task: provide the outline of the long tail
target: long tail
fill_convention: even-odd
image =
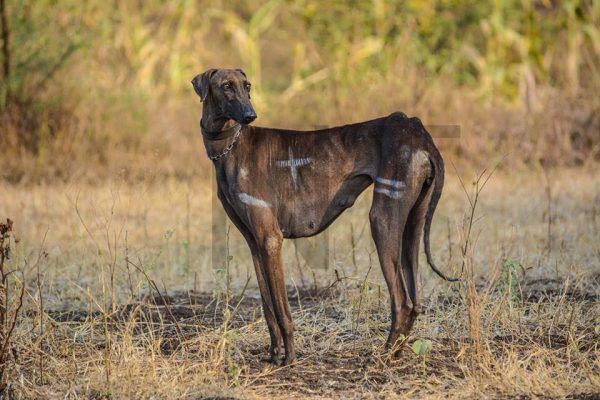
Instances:
[[[431,255],[430,244],[430,229],[434,213],[441,195],[444,182],[444,164],[440,152],[434,147],[434,151],[430,153],[430,161],[433,168],[433,191],[425,218],[424,233],[424,245],[427,261],[433,271],[440,277],[447,281],[455,282],[460,280],[457,278],[449,278],[437,268]]]

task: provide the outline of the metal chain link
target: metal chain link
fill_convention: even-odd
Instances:
[[[210,160],[215,161],[220,159],[224,157],[230,152],[237,141],[241,135],[241,130],[242,126],[238,124],[238,129],[235,135],[233,140],[229,145],[225,147],[224,151],[218,155],[212,156],[207,151],[207,155]]]

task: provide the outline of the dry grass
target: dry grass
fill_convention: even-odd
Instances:
[[[210,252],[211,183],[204,181],[169,181],[159,184],[126,185],[116,182],[105,187],[70,184],[1,187],[0,213],[15,220],[15,236],[21,240],[13,248],[12,266],[24,269],[27,285],[26,302],[15,332],[13,356],[8,372],[10,394],[16,398],[201,398],[207,396],[255,398],[358,397],[376,398],[591,397],[600,391],[598,332],[600,309],[599,172],[580,169],[512,174],[501,173],[493,177],[481,195],[466,261],[473,274],[462,287],[447,285],[422,266],[423,310],[400,360],[391,360],[381,351],[389,322],[387,293],[365,223],[370,195],[366,195],[331,228],[330,270],[314,270],[319,290],[314,290],[311,268],[295,256],[289,243],[285,255],[297,333],[298,361],[293,367],[276,367],[261,361],[267,352],[268,336],[260,308],[253,271],[244,243],[233,229],[229,238],[231,293],[227,292],[223,266],[212,267]],[[435,256],[447,271],[460,269],[468,203],[455,173],[451,173],[434,227]],[[409,346],[418,339],[431,341],[431,350],[424,356],[416,356]],[[34,263],[42,246],[45,252],[38,268]]]

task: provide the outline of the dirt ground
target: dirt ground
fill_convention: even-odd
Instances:
[[[359,329],[344,322],[349,309],[353,309],[351,298],[359,288],[333,288],[318,291],[290,292],[289,296],[298,331],[310,330],[310,335],[300,334],[305,344],[298,354],[298,363],[289,367],[278,367],[267,362],[268,347],[244,340],[244,336],[264,329],[259,298],[248,296],[231,298],[228,304],[223,298],[206,293],[180,292],[150,296],[143,301],[123,306],[116,311],[108,324],[116,336],[125,332],[127,324],[135,321],[140,338],[152,331],[155,338],[160,338],[160,355],[164,357],[188,357],[202,351],[196,343],[199,335],[221,335],[224,331],[235,332],[236,351],[229,354],[226,369],[256,397],[306,398],[314,395],[335,398],[369,397],[382,398],[398,395],[403,398],[419,396],[461,393],[460,382],[466,378],[463,364],[468,357],[464,352],[465,345],[470,343],[469,337],[442,335],[430,338],[433,343],[431,353],[421,360],[409,347],[416,338],[408,338],[401,359],[391,360],[381,349],[390,322],[386,306],[364,310],[359,323],[367,325]],[[600,295],[597,289],[600,284],[600,273],[595,273],[586,287],[569,287],[568,283],[550,279],[538,279],[524,282],[519,305],[524,317],[517,332],[499,333],[487,340],[488,351],[501,356],[509,352],[517,356],[537,357],[531,348],[554,353],[557,361],[561,361],[575,369],[585,368],[586,358],[573,359],[569,349],[576,337],[577,352],[592,356],[598,352],[598,334],[593,330],[594,318],[598,318]],[[73,331],[94,323],[102,325],[102,314],[71,310],[67,311],[49,311],[48,316],[57,323],[67,324]],[[446,309],[459,306],[462,301],[459,295],[438,296],[425,304],[422,313],[430,321],[443,321]],[[542,318],[541,310],[561,310],[570,315],[567,322],[553,323],[552,319]],[[235,388],[230,395],[218,390],[201,395],[216,398],[238,398]],[[565,396],[569,398],[595,398],[596,392],[582,390]],[[475,397],[488,395],[475,389],[470,395]],[[545,398],[543,390],[537,394]],[[518,395],[510,392],[504,395]]]

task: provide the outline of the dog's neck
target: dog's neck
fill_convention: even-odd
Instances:
[[[215,161],[214,157],[229,152],[239,137],[240,131],[243,127],[236,121],[232,119],[221,117],[213,112],[213,108],[210,106],[209,102],[205,102],[200,123],[201,131],[208,157]]]

